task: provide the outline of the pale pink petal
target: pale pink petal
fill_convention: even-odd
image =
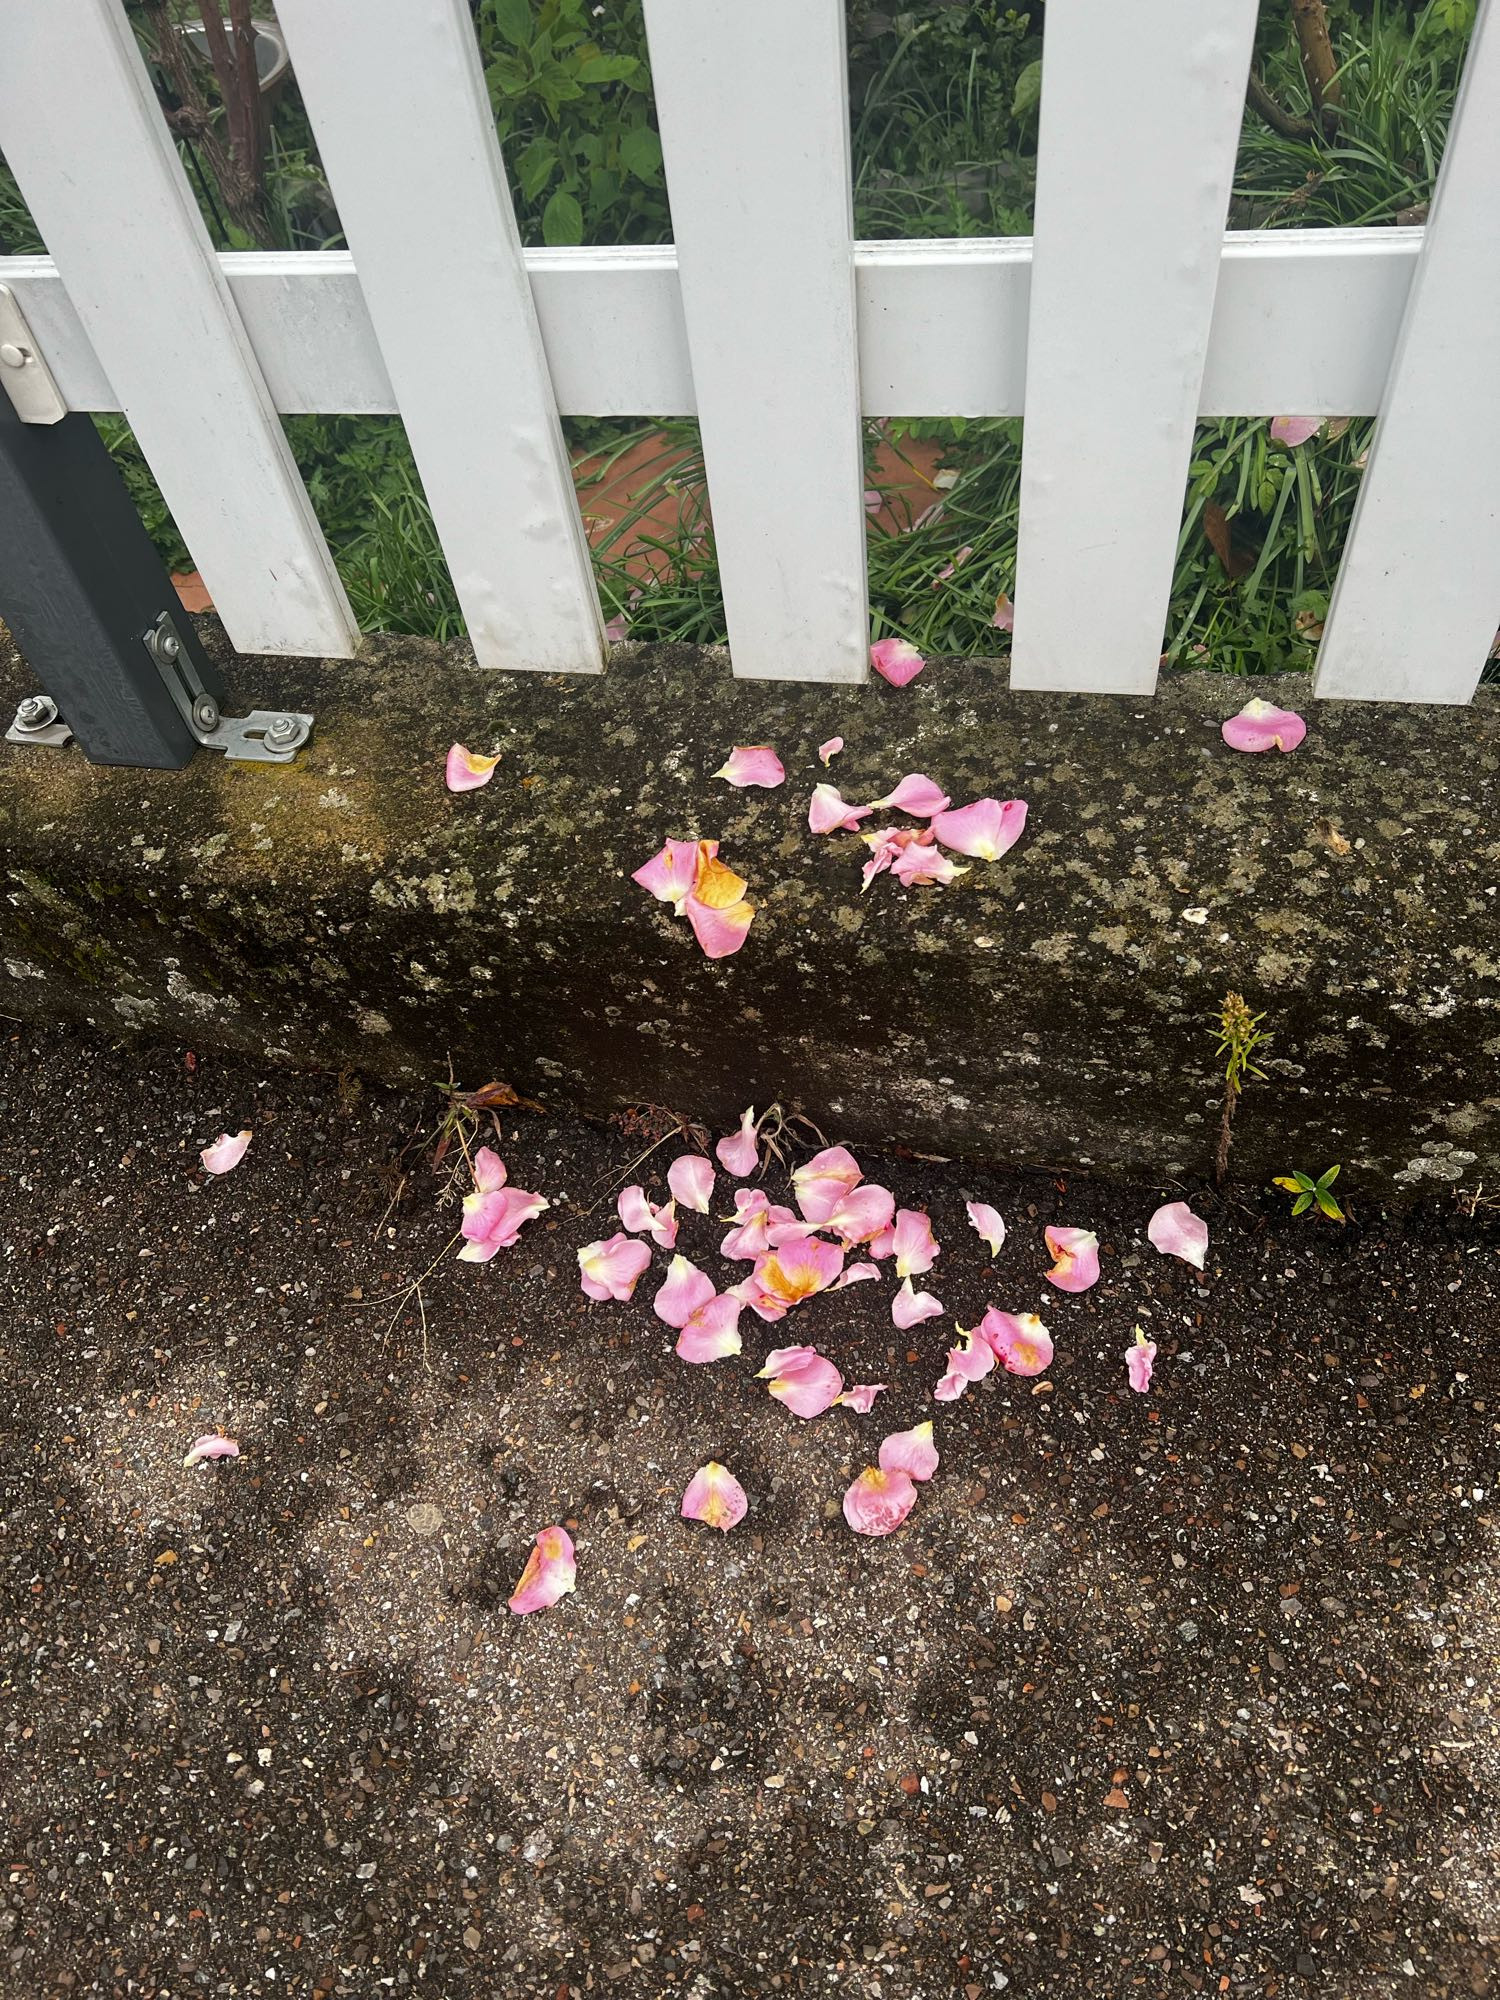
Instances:
[[[953,851],[984,860],[998,860],[1016,843],[1024,830],[1028,809],[1026,801],[1014,799],[1001,802],[991,798],[985,798],[957,810],[940,812],[931,820],[932,830],[938,840]]]
[[[994,629],[1010,632],[1014,630],[1014,606],[1010,597],[1002,592],[997,597],[991,623]]]
[[[624,642],[628,635],[630,621],[627,615],[621,611],[604,624],[603,634],[607,642],[612,644]]]
[[[1089,1289],[1099,1279],[1098,1238],[1093,1232],[1075,1228],[1060,1228],[1049,1226],[1044,1231],[1047,1248],[1055,1260],[1051,1269],[1043,1275],[1060,1291],[1076,1293]]]
[[[709,906],[690,894],[683,906],[699,946],[710,960],[718,960],[733,954],[743,945],[754,914],[754,907],[743,899],[726,907]]]
[[[659,900],[671,902],[680,909],[693,888],[700,860],[700,842],[669,839],[658,853],[633,873],[631,879],[648,891]],[[716,850],[717,843],[707,843]]]
[[[856,830],[860,820],[868,816],[873,808],[865,806],[855,806],[844,800],[837,787],[821,781],[815,786],[810,798],[808,812],[808,828],[815,834],[825,834],[841,830]]]
[[[922,655],[906,641],[895,637],[889,637],[873,644],[870,649],[871,667],[893,686],[904,687],[923,671],[926,663]]]
[[[651,1254],[649,1246],[622,1232],[617,1232],[613,1237],[584,1246],[577,1252],[581,1287],[591,1299],[623,1301],[630,1298],[640,1277],[649,1265]]]
[[[838,1204],[862,1180],[862,1171],[854,1157],[845,1147],[835,1145],[824,1149],[792,1172],[793,1193],[804,1217],[810,1222],[820,1225],[826,1221]]]
[[[947,1371],[937,1384],[933,1392],[935,1400],[942,1402],[958,1400],[970,1383],[979,1381],[989,1374],[995,1365],[995,1354],[986,1340],[979,1336],[977,1330],[959,1330],[962,1344],[949,1349]]]
[[[1160,1206],[1151,1217],[1147,1232],[1150,1241],[1161,1253],[1177,1257],[1201,1271],[1204,1267],[1209,1238],[1207,1224],[1193,1212],[1188,1204],[1178,1201]]]
[[[872,850],[871,859],[862,868],[862,891],[868,890],[875,876],[891,868],[896,858],[907,845],[919,838],[918,829],[886,827],[877,831],[866,832],[860,836]]]
[[[576,1564],[574,1546],[568,1533],[560,1526],[551,1526],[539,1532],[515,1591],[508,1602],[511,1613],[522,1615],[551,1606],[576,1588]]]
[[[883,1230],[870,1241],[868,1247],[871,1257],[878,1262],[892,1255],[894,1248],[894,1227]]]
[[[872,802],[872,809],[886,808],[905,811],[918,818],[929,818],[944,811],[951,804],[948,795],[928,777],[918,772],[903,777],[890,795]]]
[[[877,513],[884,503],[884,497],[878,489],[865,489],[863,497],[866,513]]]
[[[767,1379],[769,1392],[797,1415],[805,1419],[815,1417],[831,1406],[843,1391],[843,1379],[834,1364],[809,1347],[773,1351],[757,1379]]]
[[[218,1434],[206,1434],[194,1440],[182,1462],[185,1469],[204,1461],[239,1457],[240,1445],[232,1438]]]
[[[674,1201],[659,1207],[650,1202],[639,1185],[633,1185],[621,1190],[616,1205],[622,1225],[629,1231],[641,1233],[649,1232],[659,1247],[671,1249],[675,1246],[678,1228]]]
[[[728,1289],[728,1295],[753,1311],[766,1323],[776,1323],[785,1317],[789,1309],[786,1303],[763,1289],[757,1277],[753,1274]]]
[[[786,774],[781,761],[770,745],[736,746],[724,764],[712,775],[740,788],[753,787],[775,788],[784,782]]]
[[[491,1193],[505,1187],[507,1179],[507,1170],[501,1157],[489,1146],[481,1146],[475,1152],[472,1163],[472,1177],[475,1190],[481,1193]]]
[[[756,1261],[754,1276],[761,1292],[789,1307],[830,1287],[842,1272],[845,1254],[842,1248],[814,1235],[783,1244]]]
[[[995,1356],[1009,1373],[1025,1377],[1041,1375],[1051,1365],[1054,1357],[1054,1345],[1048,1330],[1039,1317],[1033,1314],[1008,1314],[989,1307],[975,1331],[989,1345]]]
[[[890,1534],[904,1522],[916,1500],[917,1489],[906,1473],[870,1467],[865,1469],[851,1484],[844,1495],[842,1506],[846,1521],[857,1534],[879,1537]]]
[[[790,1376],[823,1360],[818,1350],[809,1344],[770,1350],[763,1367],[755,1379],[765,1379],[776,1376]]]
[[[679,1358],[694,1364],[709,1362],[739,1353],[743,1347],[737,1326],[742,1303],[731,1294],[717,1294],[695,1309],[680,1332],[675,1351]]]
[[[1288,447],[1297,447],[1313,438],[1322,427],[1322,418],[1303,417],[1277,417],[1270,422],[1270,435],[1274,441]]]
[[[242,1160],[253,1136],[251,1129],[247,1128],[232,1136],[223,1132],[216,1141],[200,1151],[200,1161],[205,1171],[212,1175],[228,1173]]]
[[[914,1481],[921,1483],[931,1479],[939,1464],[939,1454],[933,1440],[933,1424],[925,1420],[909,1430],[888,1435],[879,1446],[878,1459],[881,1468],[887,1471],[901,1471]]]
[[[852,1189],[840,1199],[821,1225],[840,1237],[850,1247],[867,1242],[891,1225],[895,1206],[894,1197],[889,1190],[877,1184],[863,1184]]]
[[[902,1209],[897,1214],[894,1227],[893,1246],[896,1259],[896,1276],[903,1278],[924,1273],[929,1270],[940,1252],[940,1246],[933,1233],[929,1216],[925,1211]]]
[[[830,1289],[835,1290],[842,1289],[854,1283],[879,1279],[882,1275],[877,1264],[869,1262],[859,1262],[847,1267],[840,1277]]]
[[[860,1414],[867,1414],[872,1409],[875,1398],[888,1389],[887,1383],[873,1384],[858,1384],[850,1386],[835,1400],[840,1404],[848,1407]]]
[[[1307,725],[1300,715],[1256,698],[1248,702],[1242,710],[1222,724],[1221,734],[1226,745],[1240,751],[1255,753],[1276,749],[1283,752],[1291,752],[1304,740]]]
[[[472,753],[463,744],[454,743],[447,754],[445,769],[445,781],[448,791],[456,793],[471,791],[487,784],[500,760],[500,753],[488,756]]]
[[[948,886],[960,875],[968,871],[967,866],[956,865],[946,853],[927,836],[905,845],[895,856],[891,864],[891,871],[905,887]]]
[[[737,1134],[720,1139],[715,1146],[715,1154],[725,1171],[739,1179],[755,1172],[759,1158],[756,1140],[756,1119],[752,1106],[742,1114]]]
[[[942,1315],[944,1308],[942,1303],[927,1291],[914,1292],[911,1279],[907,1277],[891,1300],[891,1319],[897,1327],[904,1330],[929,1318]]]
[[[721,1254],[733,1260],[754,1260],[771,1247],[772,1228],[793,1224],[796,1218],[790,1209],[770,1203],[768,1195],[761,1189],[741,1189],[735,1192],[736,1223],[720,1244]]]
[[[486,1192],[476,1189],[464,1198],[460,1230],[466,1241],[458,1256],[464,1261],[487,1262],[501,1249],[514,1246],[522,1226],[545,1211],[551,1205],[544,1196],[508,1186]]]
[[[994,1256],[998,1254],[1005,1240],[1006,1231],[1004,1221],[992,1206],[970,1200],[966,1205],[968,1217],[973,1228]]]
[[[770,1212],[778,1218],[766,1229],[768,1248],[776,1249],[785,1243],[795,1243],[817,1234],[820,1226],[798,1218],[789,1212],[778,1209]]]
[[[695,1473],[681,1498],[680,1513],[683,1518],[702,1522],[726,1532],[743,1519],[747,1510],[747,1498],[739,1481],[722,1465],[711,1460]]]
[[[683,1328],[695,1312],[709,1303],[715,1296],[715,1288],[711,1279],[681,1254],[673,1256],[666,1279],[654,1298],[653,1309],[657,1317],[673,1328]]]
[[[951,578],[959,567],[972,555],[972,546],[966,545],[957,551],[952,560],[941,569],[933,580],[930,587],[936,589],[945,581]]]
[[[1156,1343],[1148,1340],[1139,1326],[1135,1328],[1134,1343],[1125,1350],[1129,1388],[1138,1393],[1146,1393],[1150,1386],[1157,1349]]]
[[[703,1155],[682,1155],[673,1161],[667,1172],[667,1181],[673,1195],[683,1206],[699,1213],[708,1214],[710,1198],[715,1179],[713,1164]]]
[[[844,739],[840,736],[834,736],[827,740],[819,746],[817,754],[821,762],[826,768],[833,757],[844,749]]]

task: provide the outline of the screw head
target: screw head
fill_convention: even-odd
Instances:
[[[196,726],[204,731],[211,731],[217,727],[220,717],[220,713],[217,701],[212,696],[204,695],[197,698],[193,705],[193,719]]]
[[[29,351],[19,344],[12,342],[0,343],[0,364],[16,369],[22,368],[30,358]]]
[[[16,715],[17,724],[23,728],[38,729],[48,726],[56,719],[58,711],[55,703],[47,696],[32,696],[24,699],[19,703]]]
[[[163,631],[160,636],[158,642],[158,650],[162,657],[170,661],[178,658],[181,650],[179,641],[176,635],[170,631]]]

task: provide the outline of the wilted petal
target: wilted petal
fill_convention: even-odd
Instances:
[[[466,1240],[458,1255],[462,1261],[489,1262],[500,1249],[510,1247],[517,1241],[521,1227],[551,1206],[544,1196],[508,1186],[486,1192],[476,1189],[464,1198],[460,1230]]]
[[[862,868],[862,892],[868,889],[875,876],[891,868],[897,856],[906,845],[917,838],[917,830],[889,827],[865,833],[860,837],[872,848],[871,858]]]
[[[1005,854],[1019,839],[1025,827],[1028,809],[1026,801],[1015,799],[1001,802],[991,798],[984,798],[960,809],[938,813],[931,822],[933,832],[942,844],[956,852],[984,860],[996,860]]]
[[[903,687],[923,671],[926,663],[922,655],[906,641],[895,637],[889,637],[873,644],[870,649],[870,662],[875,671],[895,687]]]
[[[1134,1331],[1134,1342],[1125,1351],[1129,1388],[1138,1393],[1146,1393],[1150,1386],[1157,1349],[1156,1343],[1147,1339],[1141,1328],[1137,1326]]]
[[[773,789],[783,783],[786,775],[781,761],[771,746],[735,746],[726,762],[712,775],[740,788],[756,786]]]
[[[813,834],[826,834],[839,830],[855,830],[860,820],[868,816],[873,808],[866,806],[855,806],[844,800],[837,787],[821,781],[815,786],[810,798],[808,812],[808,825]]]
[[[803,1215],[808,1221],[821,1226],[839,1203],[862,1180],[862,1171],[854,1157],[846,1148],[836,1145],[822,1150],[792,1173],[793,1194]]]
[[[195,1439],[182,1462],[185,1469],[204,1461],[226,1458],[237,1458],[240,1454],[240,1445],[232,1438],[218,1434],[207,1434]]]
[[[897,1276],[903,1278],[928,1272],[940,1251],[940,1246],[933,1233],[929,1216],[925,1211],[902,1209],[897,1214],[894,1227],[893,1242]]]
[[[983,1379],[993,1369],[996,1356],[987,1341],[975,1331],[959,1329],[961,1344],[949,1349],[947,1371],[933,1390],[934,1399],[941,1402],[958,1400],[970,1383]]]
[[[904,1330],[929,1318],[942,1315],[944,1309],[941,1302],[928,1292],[915,1293],[909,1276],[904,1281],[892,1299],[891,1316],[894,1325]]]
[[[858,1384],[850,1386],[835,1400],[840,1404],[848,1407],[860,1414],[868,1414],[877,1395],[886,1391],[888,1384]]]
[[[889,1190],[877,1184],[864,1184],[855,1187],[840,1199],[821,1225],[840,1237],[850,1247],[867,1242],[891,1225],[895,1206],[894,1197]]]
[[[522,1615],[557,1604],[561,1597],[575,1590],[576,1568],[574,1546],[568,1533],[560,1526],[551,1526],[539,1532],[515,1591],[508,1602],[511,1613]]]
[[[1294,448],[1310,440],[1321,429],[1323,419],[1303,416],[1299,417],[1276,417],[1270,423],[1270,435],[1273,440],[1285,446]]]
[[[1187,1203],[1178,1201],[1166,1204],[1158,1208],[1150,1219],[1147,1232],[1150,1242],[1162,1253],[1180,1258],[1202,1272],[1210,1237],[1206,1223],[1193,1212]]]
[[[1025,1377],[1041,1375],[1051,1365],[1054,1357],[1054,1345],[1048,1330],[1039,1317],[1033,1314],[1008,1314],[989,1308],[981,1320],[975,1332],[988,1343],[996,1357],[1008,1372]]]
[[[826,768],[833,756],[837,755],[844,748],[844,739],[840,736],[834,736],[819,746],[817,754],[821,762]]]
[[[673,1328],[683,1328],[695,1312],[708,1304],[715,1296],[715,1288],[711,1279],[681,1254],[673,1256],[666,1279],[654,1298],[653,1309],[657,1317]]]
[[[887,808],[905,811],[918,818],[929,818],[944,811],[950,805],[950,798],[925,774],[913,773],[903,777],[892,793],[873,802],[871,809]]]
[[[617,1202],[618,1214],[625,1229],[635,1232],[649,1232],[659,1247],[671,1249],[675,1246],[678,1227],[674,1201],[659,1207],[652,1203],[638,1184],[621,1190]]]
[[[200,1151],[200,1161],[205,1171],[213,1175],[220,1175],[233,1169],[242,1159],[251,1141],[253,1134],[251,1129],[245,1128],[234,1136],[222,1132],[216,1141]]]
[[[1006,1231],[1003,1220],[992,1206],[970,1200],[966,1205],[968,1216],[972,1226],[990,1250],[992,1256],[998,1254],[1005,1240]]]
[[[1002,592],[997,597],[993,616],[991,622],[993,628],[1004,631],[1011,632],[1014,628],[1014,605],[1008,594]]]
[[[721,1139],[715,1145],[715,1154],[725,1171],[738,1178],[744,1178],[755,1171],[759,1158],[756,1140],[756,1121],[754,1108],[750,1107],[742,1114],[738,1133]]]
[[[966,545],[956,552],[952,560],[941,568],[930,587],[935,589],[954,575],[956,571],[972,554],[972,546]]]
[[[634,872],[630,878],[660,900],[671,902],[680,909],[694,887],[700,860],[700,842],[669,839],[658,853]],[[706,843],[716,852],[717,843]]]
[[[702,1305],[696,1308],[681,1329],[675,1350],[679,1358],[691,1363],[705,1363],[739,1353],[743,1347],[737,1326],[742,1304],[731,1294],[716,1294]]]
[[[472,1174],[474,1189],[481,1193],[491,1193],[505,1186],[507,1181],[507,1170],[501,1157],[489,1146],[481,1146],[475,1152],[472,1163]]]
[[[905,1472],[868,1467],[852,1482],[844,1496],[842,1506],[845,1519],[857,1534],[880,1537],[890,1534],[904,1522],[916,1500],[918,1490]]]
[[[754,1276],[762,1292],[789,1307],[828,1288],[842,1272],[845,1251],[815,1235],[786,1243],[757,1260]]]
[[[597,1301],[610,1300],[622,1301],[630,1298],[640,1277],[649,1264],[651,1253],[647,1245],[621,1231],[610,1238],[585,1246],[578,1251],[581,1287],[588,1296]]]
[[[800,1417],[811,1418],[831,1407],[843,1390],[843,1380],[835,1365],[810,1347],[773,1350],[757,1378],[767,1380],[769,1392]]]
[[[1076,1293],[1089,1289],[1099,1279],[1098,1238],[1093,1232],[1075,1228],[1056,1228],[1049,1225],[1044,1232],[1047,1248],[1055,1260],[1051,1269],[1043,1275],[1060,1291]]]
[[[950,857],[927,836],[920,836],[896,853],[891,863],[891,871],[905,887],[948,886],[959,875],[968,871],[967,867],[955,864]]]
[[[885,1471],[901,1471],[914,1481],[925,1482],[931,1479],[939,1464],[939,1454],[933,1440],[933,1424],[925,1420],[909,1430],[890,1434],[882,1441],[878,1455],[879,1464]]]
[[[490,756],[474,754],[461,744],[454,743],[447,754],[445,769],[445,784],[451,793],[466,792],[487,785],[500,759],[501,752]]]
[[[776,1323],[785,1317],[789,1308],[784,1301],[763,1289],[757,1276],[753,1274],[728,1289],[728,1295],[753,1311],[766,1323]]]
[[[747,1508],[747,1498],[739,1481],[722,1465],[711,1460],[695,1473],[682,1497],[679,1511],[683,1518],[699,1521],[726,1532],[744,1518]]]
[[[695,896],[689,896],[684,907],[699,946],[709,959],[717,960],[736,953],[743,944],[754,915],[754,907],[742,900],[725,907],[706,906]]]
[[[711,1162],[703,1155],[682,1155],[673,1161],[667,1172],[667,1180],[673,1196],[685,1207],[702,1214],[709,1214],[709,1201],[715,1178],[715,1172]]]
[[[1291,752],[1304,740],[1307,725],[1300,715],[1256,698],[1249,701],[1239,713],[1225,721],[1221,728],[1222,738],[1228,746],[1240,751],[1255,753],[1268,751],[1273,748],[1283,752]]]
[[[721,1255],[734,1260],[756,1259],[772,1246],[771,1239],[772,1228],[795,1223],[796,1219],[791,1209],[771,1204],[764,1190],[738,1189],[735,1194],[736,1223],[720,1244]]]
[[[882,1275],[877,1264],[869,1262],[861,1262],[848,1266],[830,1289],[835,1290],[842,1289],[854,1283],[871,1280],[878,1280]]]

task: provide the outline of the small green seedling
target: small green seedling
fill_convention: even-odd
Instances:
[[[1329,1190],[1340,1171],[1340,1166],[1336,1164],[1315,1180],[1302,1172],[1294,1170],[1289,1176],[1276,1176],[1274,1184],[1293,1194],[1292,1216],[1301,1215],[1315,1205],[1322,1214],[1339,1223],[1345,1222],[1345,1214]]]

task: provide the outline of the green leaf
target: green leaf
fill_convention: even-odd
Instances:
[[[576,72],[579,81],[585,84],[599,84],[626,79],[634,75],[640,66],[638,59],[630,56],[610,55],[601,53],[586,58],[580,62]]]
[[[575,197],[564,188],[559,188],[549,199],[543,211],[542,226],[544,242],[550,246],[568,246],[581,244],[583,234],[583,216],[581,207]]]
[[[551,178],[558,161],[558,150],[550,139],[538,138],[525,148],[515,163],[516,178],[527,201],[536,200]]]
[[[1317,1194],[1317,1202],[1321,1211],[1332,1219],[1342,1223],[1345,1219],[1343,1211],[1333,1197],[1327,1194],[1320,1188]]]
[[[1300,1194],[1293,1205],[1292,1216],[1300,1215],[1312,1206],[1314,1197],[1310,1194]]]
[[[660,179],[662,166],[662,150],[658,134],[649,124],[641,123],[626,129],[621,135],[619,152],[622,166],[643,182],[654,183]]]
[[[1024,67],[1017,76],[1012,103],[1012,117],[1023,123],[1033,117],[1039,110],[1042,80],[1042,61],[1038,58]]]
[[[492,102],[499,97],[516,97],[525,94],[529,83],[529,73],[526,67],[517,57],[499,56],[492,60],[486,68],[486,80]]]
[[[1320,1190],[1327,1189],[1337,1177],[1340,1171],[1340,1164],[1335,1164],[1320,1177],[1316,1184]]]
[[[531,47],[533,23],[531,0],[489,0],[489,8],[499,32],[512,46],[523,49]]]

